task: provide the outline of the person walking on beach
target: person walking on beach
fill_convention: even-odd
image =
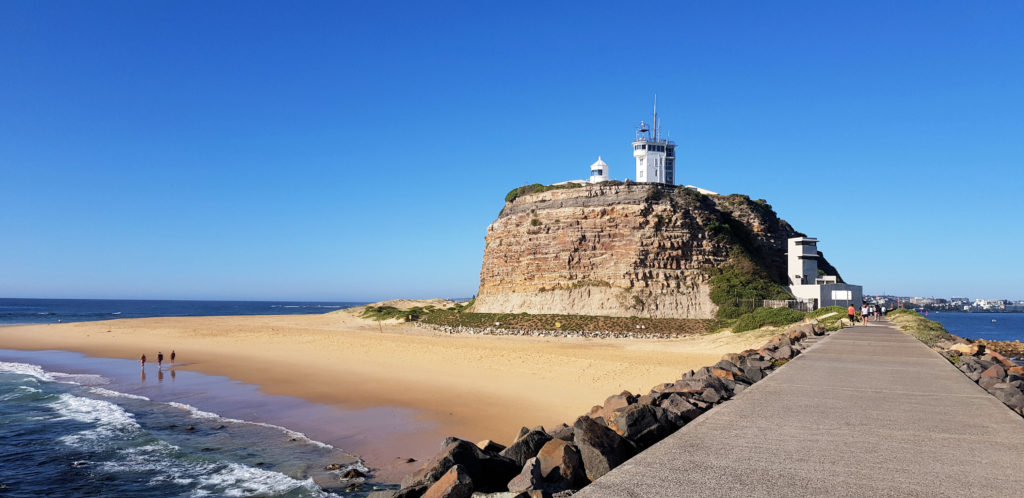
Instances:
[[[852,304],[851,303],[848,307],[847,312],[848,310],[848,316],[851,326],[855,326],[856,322],[855,321],[856,310]]]
[[[869,308],[866,304],[862,304],[861,311],[861,318],[862,324],[866,325],[869,317]]]
[[[146,361],[146,355],[144,354],[143,353],[140,359],[140,366],[143,370],[144,369]]]
[[[164,356],[162,352],[158,352],[158,369],[162,368],[162,363]]]
[[[172,367],[175,362],[176,354],[174,350],[173,349],[170,355],[170,360]]]

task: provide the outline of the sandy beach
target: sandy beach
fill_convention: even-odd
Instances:
[[[369,322],[347,312],[314,315],[147,318],[78,323],[0,327],[0,348],[28,350],[60,349],[101,357],[136,359],[143,353],[154,363],[157,351],[177,351],[179,367],[259,385],[262,392],[293,396],[354,411],[382,406],[415,410],[418,428],[415,434],[402,434],[402,428],[368,424],[361,438],[347,440],[345,449],[364,456],[370,464],[387,469],[399,457],[429,458],[443,437],[453,435],[472,440],[493,439],[507,444],[521,426],[552,425],[572,421],[611,394],[625,390],[645,392],[654,385],[676,379],[684,371],[717,362],[724,353],[762,346],[770,332],[735,334],[723,333],[674,339],[592,339],[449,335],[404,324]]]

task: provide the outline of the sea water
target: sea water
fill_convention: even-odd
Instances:
[[[941,312],[929,311],[926,318],[940,323],[950,333],[964,338],[1000,341],[1024,341],[1024,313],[989,313],[967,312]]]
[[[329,312],[366,303],[346,302],[223,301],[69,299],[38,299],[0,298],[0,324],[48,323],[88,321],[165,316],[211,316],[246,315],[312,314]]]
[[[374,488],[367,484],[357,490],[350,486],[363,480],[343,480],[340,474],[349,469],[368,472],[361,461],[339,449],[283,427],[222,416],[179,401],[159,401],[123,388],[126,384],[97,374],[63,373],[23,361],[0,361],[0,496],[64,495],[69,496],[363,496]],[[12,355],[77,355],[65,352],[22,352],[0,351],[7,360]],[[187,374],[199,378],[203,375],[184,371],[177,376]],[[155,396],[161,393],[159,386],[151,386]],[[328,466],[341,463],[332,471]],[[181,394],[187,400],[198,399]]]

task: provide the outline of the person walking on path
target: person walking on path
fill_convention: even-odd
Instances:
[[[173,349],[170,355],[170,360],[172,367],[175,362],[176,354],[174,350]]]
[[[146,355],[144,354],[143,353],[140,359],[140,366],[143,370],[144,369],[146,361]]]
[[[862,324],[866,325],[869,317],[869,308],[866,304],[862,304],[861,309],[861,316]]]
[[[855,308],[851,303],[848,307],[847,312],[848,310],[848,316],[851,326],[855,326],[856,322],[855,321],[856,312]]]
[[[162,363],[164,356],[162,352],[158,352],[158,369],[162,368]]]

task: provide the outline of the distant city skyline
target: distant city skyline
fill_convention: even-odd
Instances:
[[[310,2],[297,5],[263,2],[174,3],[113,1],[98,3],[0,2],[0,60],[7,76],[0,83],[0,289],[1,297],[355,301],[475,295],[487,227],[501,210],[506,192],[521,185],[589,178],[591,165],[601,156],[612,179],[633,178],[635,127],[650,116],[653,94],[657,92],[659,126],[675,143],[675,183],[765,199],[797,230],[819,239],[819,248],[847,282],[913,296],[967,296],[990,299],[1023,297],[1024,268],[1018,258],[1024,239],[1014,220],[1022,206],[1024,150],[1024,37],[1019,36],[1024,4],[1014,2],[727,3],[580,4],[490,3],[463,5]]]

